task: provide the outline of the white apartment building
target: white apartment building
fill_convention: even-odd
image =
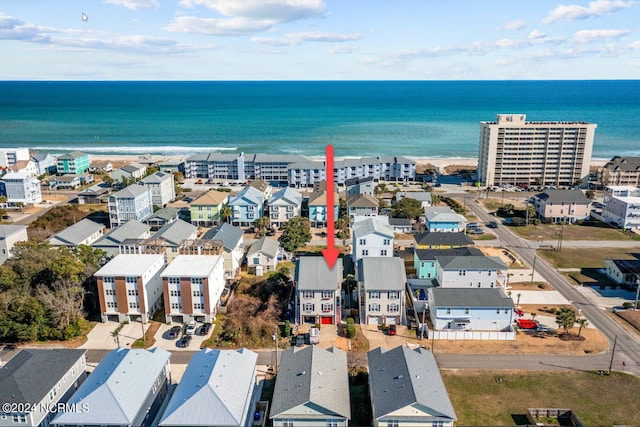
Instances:
[[[30,159],[29,148],[7,148],[0,150],[0,167],[4,167],[4,168],[12,166],[19,161],[27,161]]]
[[[119,254],[94,274],[97,280],[99,305],[103,322],[112,321],[121,322],[125,320],[132,321],[132,316],[137,317],[143,316],[145,323],[162,304],[162,280],[160,274],[165,266],[165,259],[163,254]]]
[[[358,264],[358,275],[361,324],[384,324],[388,325],[405,323],[405,290],[407,281],[403,259],[396,257],[369,257],[361,260]]]
[[[13,256],[13,249],[15,244],[19,242],[25,242],[28,240],[27,227],[24,225],[2,224],[0,227],[0,265]]]
[[[340,323],[341,313],[340,289],[343,278],[343,268],[342,259],[338,258],[332,270],[323,257],[303,256],[298,259],[295,274],[296,322],[300,324],[304,323],[323,324],[332,324],[336,325]]]
[[[151,191],[152,205],[157,206],[164,207],[176,198],[174,178],[173,173],[157,172],[144,178],[137,183],[146,187]]]
[[[602,215],[607,222],[614,223],[623,229],[640,230],[640,188],[629,186],[607,186],[605,190],[603,201]]]
[[[147,187],[133,184],[110,196],[108,200],[110,224],[112,228],[119,226],[131,220],[143,221],[153,214],[153,206],[151,192]]]
[[[26,173],[8,173],[3,176],[1,180],[5,188],[8,203],[15,206],[20,203],[26,206],[42,202],[42,196],[41,192],[40,181],[31,175]]]
[[[161,274],[163,286],[166,321],[171,322],[186,323],[191,320],[210,322],[215,318],[216,308],[225,285],[224,268],[224,262],[222,257],[218,255],[178,255]]]
[[[508,267],[499,257],[477,256],[436,256],[436,277],[439,287],[444,288],[501,288],[506,291],[508,275]]]
[[[365,219],[354,223],[352,230],[352,258],[354,262],[366,257],[392,257],[394,248],[394,235],[393,228],[385,221],[376,217],[369,217]]]
[[[490,186],[527,184],[563,186],[569,186],[588,177],[595,132],[597,125],[584,122],[566,121],[526,121],[526,114],[497,114],[497,121],[481,122],[478,172],[479,180],[483,185]]]

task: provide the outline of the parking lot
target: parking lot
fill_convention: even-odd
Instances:
[[[184,331],[185,329],[183,325],[175,323],[170,325],[162,324],[154,336],[156,341],[155,346],[166,350],[177,351],[192,351],[200,349],[202,343],[210,337],[215,326],[214,324],[206,335],[199,335],[200,328],[203,324],[197,322],[196,333],[191,335],[191,340],[186,348],[182,348],[177,346],[178,341],[185,335]],[[174,338],[169,338],[169,331],[176,325],[182,327],[178,337]]]

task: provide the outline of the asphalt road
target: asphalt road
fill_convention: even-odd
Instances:
[[[533,265],[535,259],[536,271],[548,282],[575,306],[590,323],[601,331],[610,340],[610,348],[607,355],[610,360],[615,340],[616,344],[613,364],[614,369],[621,370],[624,362],[626,371],[640,377],[640,341],[637,336],[624,329],[599,307],[588,300],[579,292],[545,260],[537,256],[535,250],[537,244],[516,236],[507,228],[500,225],[495,231],[504,247],[508,248],[529,265]],[[566,366],[569,360],[576,369],[591,370],[593,366],[600,365],[602,356],[584,356],[568,358],[564,356],[548,356],[544,362],[555,365]],[[484,210],[473,198],[467,197],[465,205],[474,212],[480,221],[487,222],[495,219]],[[532,363],[523,361],[528,359],[523,356],[513,356],[515,365],[521,365],[520,369],[526,369]],[[510,364],[511,356],[490,356],[495,360],[500,360],[504,363]],[[443,355],[442,362],[455,364],[456,358],[449,358]],[[464,198],[464,194],[452,194],[454,198],[459,199]],[[586,252],[597,249],[584,248]]]

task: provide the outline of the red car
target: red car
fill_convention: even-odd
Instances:
[[[396,335],[397,333],[396,325],[390,325],[388,328],[388,335]]]
[[[524,311],[520,309],[516,308],[514,308],[514,313],[519,317],[525,316],[524,315]]]
[[[517,326],[522,329],[536,329],[538,325],[539,324],[535,321],[530,319],[518,319],[517,322]]]

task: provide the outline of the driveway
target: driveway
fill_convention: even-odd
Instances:
[[[181,348],[176,345],[178,341],[184,334],[184,328],[179,337],[175,339],[170,339],[166,338],[166,335],[172,326],[183,326],[177,322],[170,325],[162,324],[154,336],[156,341],[154,347],[161,348],[170,351],[198,351],[201,347],[202,343],[210,337],[216,325],[213,324],[208,334],[204,336],[196,334],[192,334],[192,339],[187,348]],[[197,327],[196,331],[198,331],[202,323],[197,323]]]
[[[132,322],[123,326],[118,335],[118,339],[113,336],[113,332],[118,328],[119,324],[114,322],[97,323],[87,336],[87,341],[78,348],[89,349],[106,350],[118,348],[118,341],[120,347],[130,347],[135,340],[142,338],[143,334],[140,322]],[[146,331],[149,325],[148,323],[144,325]]]
[[[514,290],[511,295],[515,303],[520,295],[520,304],[560,305],[567,305],[571,302],[565,298],[559,291],[550,291],[538,290],[534,291],[518,290]]]
[[[392,349],[396,347],[406,345],[408,336],[408,330],[406,325],[397,325],[397,336],[391,336],[387,335],[380,330],[378,330],[378,325],[361,325],[361,330],[362,332],[369,342],[369,346],[370,350],[379,347],[386,349]]]

